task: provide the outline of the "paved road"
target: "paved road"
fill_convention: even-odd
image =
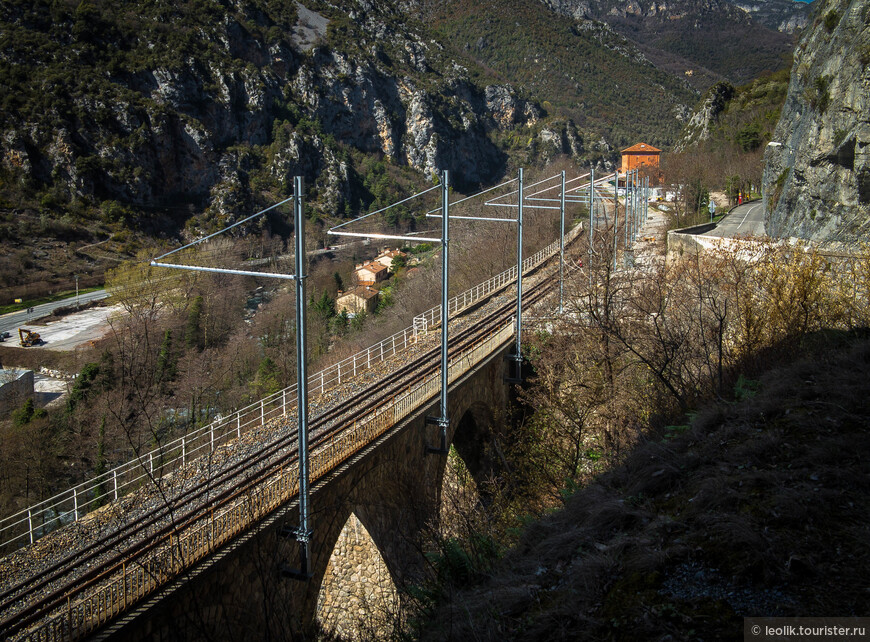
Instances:
[[[33,312],[22,311],[10,313],[0,316],[0,333],[7,331],[13,336],[5,341],[18,345],[18,338],[17,329],[36,319],[49,315],[57,308],[76,304],[76,296],[67,299],[38,305],[33,308]],[[89,302],[104,299],[109,296],[105,289],[82,294],[78,298],[81,305]]]
[[[765,236],[764,219],[764,209],[761,201],[754,201],[737,207],[719,222],[714,229],[704,234],[705,236],[726,237],[732,238],[742,236]]]

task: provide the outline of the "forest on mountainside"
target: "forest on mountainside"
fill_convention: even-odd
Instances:
[[[541,3],[512,0],[506,2],[489,0],[475,3],[434,3],[429,12],[436,30],[452,48],[456,56],[474,61],[479,68],[488,70],[540,101],[547,111],[572,120],[580,127],[600,133],[613,149],[621,149],[641,139],[667,149],[676,139],[682,127],[682,106],[693,101],[693,91],[685,81],[655,68],[634,45],[602,24],[588,20],[576,21],[556,16]]]

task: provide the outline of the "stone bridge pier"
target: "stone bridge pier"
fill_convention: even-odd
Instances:
[[[308,580],[290,579],[280,572],[283,566],[298,567],[299,555],[295,538],[282,536],[281,531],[298,523],[295,502],[270,517],[97,635],[98,640],[313,640],[318,620],[342,635],[355,636],[347,627],[367,630],[365,637],[376,638],[391,622],[378,620],[398,615],[404,589],[425,580],[427,569],[423,546],[428,529],[437,527],[447,457],[426,452],[426,445],[438,446],[438,426],[425,424],[425,417],[439,414],[437,397],[430,405],[391,429],[312,487],[311,514],[311,576]],[[495,422],[504,419],[510,387],[504,380],[509,364],[504,358],[511,346],[507,344],[451,386],[448,403],[450,422],[448,437],[474,476],[487,473],[486,444]]]

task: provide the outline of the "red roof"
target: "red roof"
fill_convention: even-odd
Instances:
[[[366,300],[378,295],[378,290],[368,286],[360,285],[338,296],[337,299],[342,299],[349,296],[354,296]]]
[[[659,153],[662,151],[650,145],[643,143],[639,143],[623,150],[622,150],[621,154],[632,153]]]
[[[375,261],[372,261],[356,267],[354,271],[368,270],[373,273],[376,274],[387,270],[387,267]]]

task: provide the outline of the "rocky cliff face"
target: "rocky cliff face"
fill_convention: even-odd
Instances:
[[[772,142],[765,153],[764,194],[767,233],[776,237],[797,237],[822,241],[866,241],[870,232],[870,4],[865,0],[827,0],[797,48],[786,102]]]
[[[808,25],[813,8],[813,4],[792,0],[730,0],[734,5],[750,14],[753,20],[771,29],[785,33],[792,34],[802,30]]]
[[[735,89],[730,83],[720,82],[710,88],[685,127],[681,140],[675,146],[674,151],[679,152],[692,145],[710,139],[710,130],[718,121],[720,116],[735,93]]]
[[[302,174],[322,198],[314,205],[329,216],[343,213],[356,181],[348,150],[382,154],[396,164],[431,174],[448,167],[460,188],[500,178],[508,161],[489,133],[533,126],[543,112],[506,85],[478,85],[442,52],[444,48],[423,27],[390,3],[350,0],[332,4],[312,1],[311,7],[274,0],[204,0],[195,7],[160,1],[118,10],[113,3],[94,0],[73,8],[44,1],[2,4],[0,52],[0,183],[61,204],[79,203],[83,209],[114,200],[124,207],[149,209],[178,227],[197,211],[193,227],[208,229],[231,221],[287,189],[292,175]]]
[[[718,80],[727,80],[733,83],[744,83],[766,70],[773,71],[783,66],[782,57],[792,49],[792,42],[789,34],[776,31],[753,19],[754,13],[725,0],[653,0],[649,2],[608,0],[540,0],[555,11],[568,17],[601,20],[634,43],[656,66],[669,72],[686,76],[697,88],[704,90]],[[747,0],[764,5],[764,0]]]

